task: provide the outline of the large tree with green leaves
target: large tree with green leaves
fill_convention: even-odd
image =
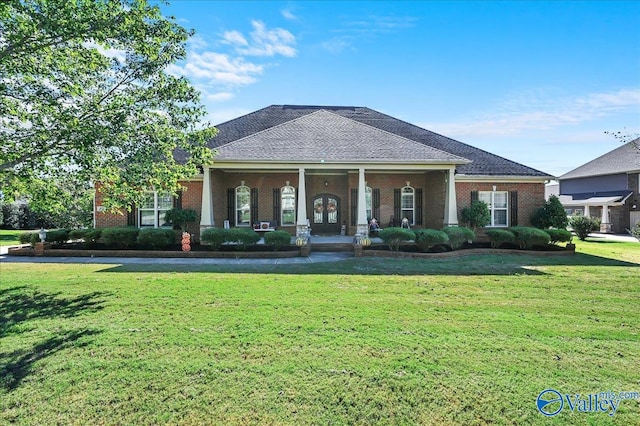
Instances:
[[[28,194],[47,186],[41,182],[100,182],[107,208],[116,209],[141,201],[141,191],[150,188],[175,192],[179,189],[178,181],[197,174],[197,166],[211,161],[212,155],[205,142],[215,135],[215,129],[198,124],[205,113],[197,92],[187,80],[168,74],[167,67],[185,57],[185,44],[192,33],[176,23],[174,18],[163,16],[158,6],[148,4],[146,0],[9,0],[0,2],[0,177],[4,196],[9,199],[19,192]],[[35,197],[46,205],[46,197]]]

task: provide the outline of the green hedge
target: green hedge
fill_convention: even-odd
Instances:
[[[176,242],[176,234],[173,229],[153,228],[142,228],[138,234],[136,241],[138,245],[150,247],[155,250],[162,250]]]
[[[545,229],[544,231],[549,235],[551,244],[555,244],[559,242],[570,242],[572,238],[572,233],[564,229]]]
[[[530,249],[536,246],[545,246],[549,244],[550,240],[550,236],[544,231],[540,229],[532,227],[512,227],[508,229],[515,235],[515,242],[519,245],[521,249]]]
[[[430,248],[436,245],[441,244],[445,244],[449,242],[449,237],[444,231],[432,229],[420,229],[414,230],[415,238],[415,243],[422,251],[426,251]]]
[[[25,232],[19,235],[19,242],[22,244],[30,244],[33,246],[38,242],[40,242],[40,239],[38,235],[38,232]]]
[[[462,227],[448,226],[450,227],[445,227],[441,230],[446,233],[449,239],[449,243],[453,250],[459,249],[463,243],[473,241],[475,238],[475,232],[467,227]]]
[[[114,227],[112,228],[104,228],[102,231],[102,238],[107,245],[112,245],[121,248],[125,249],[135,244],[137,240],[138,234],[140,230],[135,227]]]
[[[220,228],[207,228],[202,232],[201,237],[202,242],[211,246],[215,250],[219,249],[225,241],[226,235],[228,230]]]
[[[415,240],[415,233],[409,229],[394,227],[384,228],[378,232],[378,237],[382,239],[393,251],[398,251],[401,244],[406,241]]]
[[[264,241],[266,245],[274,246],[276,250],[283,247],[291,245],[291,236],[287,231],[277,230],[279,231],[266,232],[264,236]]]
[[[90,247],[96,244],[98,240],[101,236],[103,229],[86,228],[84,229],[77,229],[70,231],[69,236],[70,240],[83,240],[85,247]]]
[[[503,229],[491,229],[484,231],[489,238],[491,243],[491,247],[496,248],[500,247],[504,243],[511,243],[515,241],[515,235],[511,232],[507,230]]]
[[[69,239],[69,231],[65,229],[56,229],[47,231],[45,241],[50,243],[61,244],[66,243]],[[28,232],[22,233],[19,237],[19,242],[22,244],[30,244],[33,246],[38,242],[40,242],[39,231],[34,231],[32,232]]]

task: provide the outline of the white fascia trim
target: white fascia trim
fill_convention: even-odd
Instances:
[[[503,176],[499,175],[471,175],[455,174],[455,182],[498,182],[521,183],[545,183],[555,178],[552,176],[517,176],[507,175]]]
[[[325,161],[311,162],[295,161],[283,163],[284,162],[270,162],[224,161],[218,161],[208,167],[215,169],[234,169],[257,170],[295,170],[302,168],[311,170],[316,169],[355,169],[364,168],[368,170],[448,170],[462,163],[456,163],[449,161],[423,163],[409,162],[403,163],[388,161],[390,162],[337,162]]]

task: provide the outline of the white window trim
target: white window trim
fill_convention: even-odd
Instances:
[[[415,225],[415,188],[411,186],[405,186],[401,188],[401,192],[400,207],[402,217],[401,220],[405,217],[404,211],[410,211],[413,213],[411,214],[412,220],[410,221],[410,225],[413,226]],[[404,190],[408,188],[411,189],[412,208],[403,208],[403,200],[405,196]]]
[[[480,194],[490,194],[490,201],[488,204],[491,220],[490,224],[486,227],[498,227],[503,228],[509,226],[509,207],[510,209],[509,200],[509,195],[508,191],[478,191],[478,197],[480,201],[483,201]],[[496,194],[504,194],[506,202],[506,207],[502,208],[503,207],[498,208],[494,207],[495,205],[494,199]],[[495,218],[494,211],[506,211],[505,219],[506,217],[506,224],[495,224]]]
[[[296,191],[294,187],[290,185],[286,185],[281,188],[280,193],[281,197],[280,202],[281,203],[280,208],[280,226],[295,226],[296,222]],[[293,214],[294,220],[290,223],[285,224],[284,219],[284,200],[285,196],[284,192],[287,188],[292,190],[292,195],[287,194],[287,198],[293,198]]]
[[[238,219],[239,217],[238,212],[242,210],[238,205],[238,190],[246,187],[249,198],[248,204],[249,208],[249,214],[251,214],[251,188],[245,185],[241,185],[235,188],[235,226],[240,227],[252,227],[251,221],[255,219],[250,217],[249,223],[239,223]]]
[[[152,208],[139,207],[137,214],[138,228],[149,228],[152,226],[146,225],[142,225],[142,221],[141,212],[147,212],[152,211],[154,214],[154,223],[153,227],[156,228],[162,227],[160,223],[160,212],[165,212],[173,208],[173,198],[171,195],[172,202],[172,206],[169,208],[159,208],[159,195],[157,191],[147,191],[146,194],[153,194],[154,199]],[[167,194],[167,192],[163,192],[162,195]]]

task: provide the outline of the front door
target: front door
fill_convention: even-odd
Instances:
[[[330,194],[320,194],[313,198],[312,205],[313,217],[311,225],[313,235],[314,234],[340,234],[340,215],[339,213],[340,201],[337,196]]]

